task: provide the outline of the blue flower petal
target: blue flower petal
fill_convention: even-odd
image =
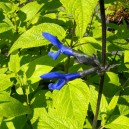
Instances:
[[[78,78],[82,77],[81,76],[80,73],[76,72],[78,73],[70,73],[65,75],[65,79],[68,81]]]
[[[52,84],[54,83],[50,83],[48,87],[50,88],[48,89],[54,90],[55,89],[59,90],[63,85],[64,87],[65,82],[66,84],[67,82],[77,78],[80,78],[81,77],[80,73],[72,73],[64,74],[57,72],[51,72],[46,74],[45,74],[41,76],[39,76],[43,79],[51,79],[58,78],[60,79],[56,82],[58,83]]]
[[[58,38],[46,32],[44,32],[41,34],[55,46],[59,48],[61,48],[62,44],[58,39]]]
[[[62,53],[67,55],[70,56],[74,56],[73,53],[72,49],[63,45],[58,39],[58,38],[46,32],[44,32],[41,34],[55,46],[59,48],[59,49]],[[58,54],[59,52],[57,54],[58,56],[54,55],[57,57],[54,57],[53,53],[50,53],[50,57],[52,54],[52,58],[55,59],[59,56]]]
[[[51,56],[53,60],[56,60],[57,59],[61,52],[59,49],[56,53],[52,52],[49,52],[48,55]]]
[[[49,79],[60,78],[64,78],[65,80],[65,74],[64,74],[57,72],[49,72],[51,73],[44,74],[40,76],[42,79]]]
[[[73,53],[72,49],[68,47],[62,45],[61,50],[62,53],[67,55],[70,56],[74,56]]]
[[[54,89],[59,90],[66,84],[66,80],[62,79],[60,79],[57,81],[58,82],[54,84],[52,83],[49,84],[48,87],[50,90],[56,90]]]

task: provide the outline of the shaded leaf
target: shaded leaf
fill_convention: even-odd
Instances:
[[[13,98],[10,96],[9,95],[9,94],[5,92],[1,92],[0,95],[0,116],[9,117],[13,117],[20,116],[25,114],[29,114],[31,111],[29,107],[25,106],[23,106],[23,104],[17,100]]]

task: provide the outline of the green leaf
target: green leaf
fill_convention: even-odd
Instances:
[[[0,84],[0,91],[1,91],[5,90],[13,85],[13,84],[10,80],[10,76],[5,74],[0,74],[0,81],[1,79]]]
[[[17,100],[13,98],[10,96],[9,95],[9,94],[5,92],[1,92],[0,95],[0,116],[9,117],[13,117],[20,116],[26,114],[30,114],[31,111],[29,107],[25,106],[23,106],[23,104]]]
[[[129,51],[124,51],[124,62],[126,67],[129,68]]]
[[[53,59],[47,55],[45,56],[41,56],[43,57],[38,58],[26,65],[22,66],[21,70],[22,69],[25,73],[26,71],[26,75],[29,81],[31,81],[31,84],[36,82],[40,80],[40,76],[43,74],[50,72],[54,67],[64,59],[64,56],[60,56],[57,60],[53,61]]]
[[[103,93],[104,93],[106,97],[112,98],[117,91],[118,91],[120,84],[118,74],[111,72],[106,72],[105,76],[104,87]]]
[[[19,14],[21,19],[24,18],[25,18],[25,21],[28,21],[32,19],[39,11],[43,5],[43,2],[42,4],[38,4],[38,2],[36,1],[32,2],[30,2],[21,8]],[[22,17],[21,18],[21,16],[22,16]]]
[[[96,86],[90,85],[90,104],[93,112],[95,115],[97,101],[98,95],[98,88]],[[103,94],[102,97],[100,107],[100,113],[104,113],[102,114],[106,113],[107,109],[108,103],[105,96]]]
[[[10,60],[8,64],[9,70],[15,73],[17,73],[19,71],[20,67],[20,59],[18,53],[19,52],[16,52],[10,55]]]
[[[90,44],[81,44],[83,45],[79,45],[77,48],[84,53],[90,55],[96,54],[96,51],[94,47]]]
[[[59,91],[54,91],[53,98],[53,107],[59,111],[57,112],[61,112],[64,116],[74,119],[78,122],[79,127],[83,128],[84,120],[85,122],[85,116],[86,118],[89,102],[90,93],[89,95],[89,89],[86,83],[84,82],[80,79],[75,79],[77,80],[71,81],[67,84]]]
[[[12,119],[7,120],[9,119],[5,119],[2,123],[0,127],[2,128],[0,129],[23,129],[24,126],[27,120],[27,119],[26,115],[22,116],[19,116]],[[20,126],[19,127],[19,125],[20,125]]]
[[[70,16],[72,13],[72,17],[73,16],[77,26],[76,27],[76,35],[80,37],[84,37],[83,36],[86,30],[88,23],[90,22],[92,13],[98,1],[96,0],[60,0],[60,1],[63,5]]]
[[[59,112],[58,111],[58,110],[53,109],[49,109],[49,110],[48,114],[46,110],[45,109],[45,108],[36,108],[35,107],[33,116],[31,120],[31,121],[33,128],[40,129],[81,129],[83,128],[79,128],[77,123],[74,119],[70,119],[69,117],[64,116]]]
[[[97,49],[101,50],[101,42],[97,41],[94,37],[82,37],[84,38],[80,38],[77,45],[79,46],[82,45],[82,46],[85,45],[92,45],[90,46],[94,47],[94,49],[96,49],[99,50]],[[90,49],[89,53],[92,54],[90,53],[94,54],[93,53],[95,54],[96,51],[94,50],[93,51],[92,53]],[[87,49],[89,49],[87,47],[83,47]],[[87,51],[88,51],[89,50],[87,50]],[[92,48],[92,49],[93,49],[93,48]]]
[[[111,100],[107,108],[107,114],[110,116],[113,112],[117,104],[119,98],[120,90],[116,92],[116,93]]]
[[[41,90],[37,92],[34,96],[31,102],[31,107],[36,108],[48,107],[46,108],[50,107],[48,106],[51,105],[52,102],[50,98],[52,94],[50,91],[42,90]]]
[[[108,121],[110,122],[105,125],[106,128],[115,129],[128,129],[129,127],[129,118],[125,116],[122,116],[122,115],[118,117],[114,120],[112,121]]]
[[[0,23],[0,33],[2,33],[11,29],[11,26],[9,24],[5,23]]]
[[[129,103],[129,97],[128,93],[127,94],[128,95],[121,95],[119,98],[118,105],[119,111],[121,115],[128,115],[129,113],[129,105],[128,107]],[[125,88],[124,90],[125,92],[125,89],[127,93],[128,91],[129,89],[129,88]]]
[[[48,32],[56,36],[61,40],[65,37],[65,30],[60,26],[56,24],[52,23],[44,23],[33,27],[27,31],[22,34],[14,43],[9,52],[9,54],[18,49],[21,48],[21,49],[26,48],[38,47],[40,46],[47,45],[49,42],[45,39],[43,38],[42,33],[43,32]]]

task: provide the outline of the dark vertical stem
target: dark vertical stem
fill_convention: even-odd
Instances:
[[[74,20],[72,33],[71,39],[70,46],[72,49],[74,39],[75,31],[76,24]],[[65,67],[65,73],[68,73],[69,66],[70,60],[70,56],[68,56],[67,61]]]
[[[99,0],[100,8],[101,15],[102,25],[102,66],[105,67],[106,59],[106,26],[105,11],[104,4],[104,0]],[[97,124],[97,120],[99,112],[101,100],[103,90],[104,82],[104,75],[106,74],[102,73],[101,73],[100,77],[100,81],[99,90],[98,97],[97,101],[96,110],[93,122],[92,129],[96,129]]]
[[[104,4],[104,0],[99,0],[100,6],[101,17],[102,23],[102,65],[105,66],[106,58],[106,25],[105,12]]]

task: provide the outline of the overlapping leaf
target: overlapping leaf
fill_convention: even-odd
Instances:
[[[17,100],[13,98],[10,96],[9,95],[9,94],[5,92],[1,92],[0,95],[0,116],[7,117],[14,117],[26,114],[28,114],[32,111],[28,108],[30,107],[23,106],[23,104]]]

